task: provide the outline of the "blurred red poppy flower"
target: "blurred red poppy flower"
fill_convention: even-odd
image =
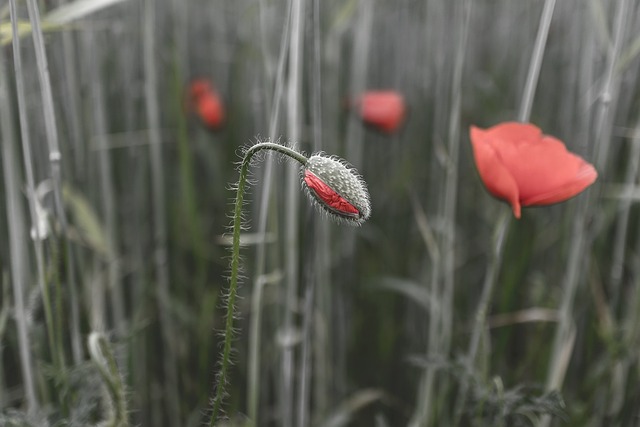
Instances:
[[[404,121],[406,110],[404,98],[401,94],[395,91],[389,90],[387,91],[369,91],[364,93],[357,99],[356,104],[361,120],[366,124],[383,133],[391,134],[400,128]]]
[[[190,83],[188,106],[190,110],[194,112],[200,119],[204,125],[213,130],[218,130],[223,126],[225,119],[225,112],[221,97],[209,81],[205,79],[196,79]]]
[[[476,166],[484,185],[491,194],[510,203],[516,219],[521,217],[521,206],[533,206],[548,205],[564,201],[580,193],[596,180],[597,173],[594,167],[579,156],[568,151],[563,142],[551,136],[543,135],[540,129],[532,124],[512,122],[505,122],[485,130],[471,125],[470,135]]]

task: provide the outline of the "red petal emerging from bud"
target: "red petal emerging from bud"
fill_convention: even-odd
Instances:
[[[358,217],[360,213],[357,208],[356,208],[310,171],[306,170],[304,176],[304,180],[310,190],[328,207],[333,211],[341,215],[352,216]]]
[[[352,224],[359,225],[369,218],[371,210],[368,191],[365,183],[357,172],[339,159],[321,154],[317,154],[310,157],[302,171],[303,183],[312,199],[333,218]]]

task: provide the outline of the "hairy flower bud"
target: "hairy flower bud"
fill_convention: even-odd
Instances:
[[[340,159],[321,154],[315,154],[309,158],[302,172],[303,184],[312,200],[316,202],[331,218],[355,225],[360,225],[369,218],[371,210],[368,191],[365,182],[357,172]]]

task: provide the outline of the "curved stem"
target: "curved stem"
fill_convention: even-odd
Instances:
[[[125,395],[125,388],[123,384],[122,377],[118,368],[114,354],[104,335],[94,331],[89,335],[88,342],[88,347],[91,358],[94,362],[108,390],[112,412],[104,423],[105,426],[122,427],[126,427],[130,425],[127,418],[127,407]]]
[[[256,144],[249,148],[246,152],[242,164],[241,177],[242,179],[242,172],[246,172],[248,168],[249,161],[253,155],[262,150],[267,149],[275,151],[279,153],[290,157],[297,161],[303,165],[307,165],[308,158],[302,154],[295,150],[286,146],[280,144],[268,142],[261,142]]]
[[[300,153],[288,147],[279,144],[267,142],[261,142],[249,148],[245,153],[241,166],[235,202],[233,221],[233,234],[231,264],[231,273],[227,305],[227,310],[225,326],[225,335],[221,365],[215,393],[213,400],[213,408],[209,426],[214,426],[220,412],[227,378],[227,372],[230,361],[235,303],[238,285],[238,275],[240,260],[240,239],[242,208],[251,158],[258,152],[265,149],[272,150],[292,158],[305,166],[308,159]]]

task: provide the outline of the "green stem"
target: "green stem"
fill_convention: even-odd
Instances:
[[[33,159],[29,127],[27,117],[25,89],[21,55],[20,39],[17,24],[18,20],[16,0],[10,0],[9,4],[13,39],[12,39],[18,108],[25,174],[27,182],[27,188],[30,216],[32,224],[37,224],[38,221],[35,202],[35,175],[33,167]],[[60,367],[57,357],[55,335],[51,300],[47,283],[45,279],[44,252],[41,238],[33,239],[36,259],[38,285],[41,291],[47,331],[49,349],[54,366]]]
[[[166,424],[180,426],[179,380],[177,354],[174,347],[174,338],[177,334],[170,308],[171,281],[169,269],[169,251],[167,233],[165,172],[160,130],[160,98],[158,92],[158,68],[155,59],[157,34],[156,29],[157,3],[153,0],[146,0],[143,4],[142,22],[143,32],[142,52],[143,60],[143,72],[145,77],[144,92],[147,124],[149,128],[151,193],[153,220],[154,267],[156,284],[155,288],[164,357],[162,359],[162,367],[165,379],[164,390],[164,401],[168,418]]]
[[[90,355],[107,387],[110,397],[111,412],[107,420],[100,424],[106,427],[125,427],[129,425],[127,417],[127,409],[124,384],[112,350],[104,335],[97,332],[93,332],[89,335],[88,346]]]
[[[27,10],[32,29],[32,35],[41,93],[42,107],[45,128],[46,132],[45,136],[48,152],[50,171],[53,190],[53,199],[57,220],[59,224],[63,243],[67,240],[68,223],[62,197],[62,175],[61,166],[62,156],[59,145],[57,124],[47,58],[45,48],[44,36],[42,31],[40,14],[36,0],[27,0]],[[77,286],[75,278],[75,270],[74,261],[68,245],[65,245],[65,263],[69,292],[72,297],[72,304],[71,309],[72,321],[71,340],[76,344],[80,340],[79,331],[79,323],[77,305]],[[56,344],[60,355],[59,366],[64,369],[65,364],[62,332],[59,328],[56,337]],[[58,293],[55,298],[62,298]]]
[[[492,294],[502,262],[502,258],[504,251],[506,237],[511,213],[506,210],[496,224],[494,238],[494,243],[491,263],[486,273],[481,296],[478,304],[467,356],[465,361],[466,369],[466,376],[461,383],[456,402],[453,427],[459,424],[466,401],[469,384],[469,378],[472,372],[472,367],[476,358],[481,335],[485,327],[486,318],[489,310]]]
[[[30,280],[28,252],[26,233],[26,218],[20,192],[20,169],[18,165],[18,154],[15,147],[16,137],[14,127],[12,106],[9,95],[7,82],[8,78],[4,50],[0,54],[0,103],[3,107],[0,113],[0,134],[3,140],[1,149],[4,186],[6,201],[5,205],[8,227],[10,272],[13,295],[13,309],[17,332],[20,363],[27,405],[27,412],[31,415],[36,413],[39,405],[35,389],[33,356],[31,352],[31,338],[29,334],[29,325],[27,308],[25,298]]]
[[[240,260],[240,239],[242,207],[249,168],[253,155],[262,150],[269,149],[290,157],[303,165],[307,163],[308,159],[300,153],[288,147],[278,144],[267,142],[261,142],[249,148],[245,153],[241,166],[235,202],[233,222],[233,236],[231,266],[231,274],[227,304],[227,310],[225,328],[225,337],[221,365],[213,403],[213,408],[209,426],[214,426],[220,412],[227,378],[227,372],[230,361],[235,303],[238,285],[238,275]]]

